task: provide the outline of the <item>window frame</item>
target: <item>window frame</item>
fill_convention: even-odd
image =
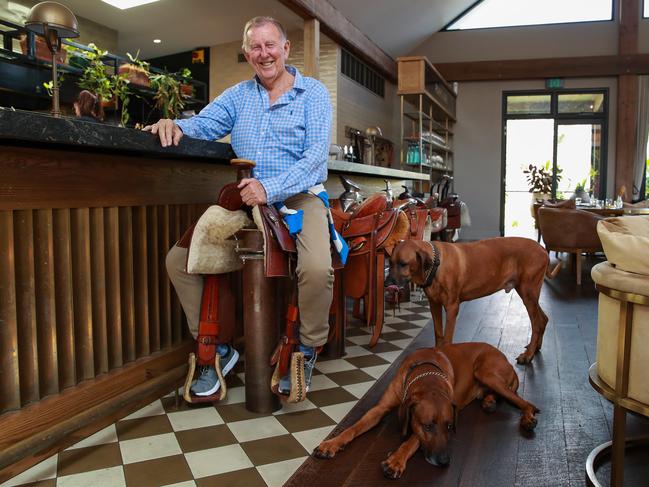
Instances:
[[[479,27],[467,29],[450,29],[449,27],[466,15],[485,0],[477,0],[445,25],[439,32],[460,32],[467,31],[488,30],[514,28],[529,27],[535,27],[555,25],[565,25],[589,23],[611,22],[615,21],[617,13],[617,0],[611,0],[611,18],[603,20],[587,20],[581,21],[561,22],[538,24],[525,24],[489,27]],[[643,2],[647,2],[647,0],[643,0]]]

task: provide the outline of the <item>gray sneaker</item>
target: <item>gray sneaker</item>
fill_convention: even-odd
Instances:
[[[310,387],[313,372],[317,358],[317,354],[313,353],[312,357],[305,357],[304,364],[304,376],[306,388],[306,392],[308,392]],[[290,394],[291,385],[290,374],[287,374],[281,378],[279,383],[278,390],[279,393],[287,395]]]
[[[200,374],[197,380],[193,382],[190,389],[193,394],[197,396],[206,396],[214,394],[219,390],[220,384],[214,366],[203,366],[200,370]],[[232,347],[228,345],[228,351],[225,355],[221,357],[219,361],[222,373],[224,377],[230,372],[239,359],[239,353]]]

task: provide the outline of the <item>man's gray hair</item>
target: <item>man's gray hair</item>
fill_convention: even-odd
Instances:
[[[287,35],[284,28],[280,22],[274,18],[269,16],[257,16],[248,21],[245,26],[243,32],[243,39],[242,48],[244,52],[248,52],[249,43],[248,34],[250,29],[262,26],[267,24],[271,24],[275,26],[278,30],[280,34],[282,40],[284,43],[287,39]]]

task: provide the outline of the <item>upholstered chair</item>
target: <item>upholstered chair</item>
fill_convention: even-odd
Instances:
[[[547,251],[566,252],[572,254],[576,262],[576,276],[577,284],[581,285],[582,270],[581,261],[581,254],[598,252],[602,251],[602,246],[597,233],[597,223],[604,217],[582,210],[558,208],[543,206],[538,211],[540,231]]]
[[[553,208],[576,209],[576,203],[574,199],[568,199],[566,200],[544,200],[540,202],[535,202],[533,205],[533,212],[535,227],[537,230],[537,242],[540,242],[541,238],[541,233],[539,224],[538,219],[538,211],[542,206],[547,207]]]
[[[612,443],[601,445],[589,455],[587,463],[587,485],[595,485],[596,468],[612,449],[611,470],[611,486],[622,487],[624,474],[624,454],[626,446],[649,446],[649,439],[636,439],[627,441],[625,437],[626,412],[630,411],[649,417],[649,388],[647,378],[649,367],[649,259],[649,216],[629,216],[608,219],[598,223],[598,230],[605,254],[608,260],[593,267],[591,273],[599,292],[597,346],[597,362],[590,367],[590,384],[614,405],[614,418]]]

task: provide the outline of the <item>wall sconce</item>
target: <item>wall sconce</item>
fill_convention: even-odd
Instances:
[[[55,118],[60,116],[59,99],[59,92],[57,76],[57,67],[56,56],[61,48],[61,40],[64,38],[74,38],[79,36],[78,22],[73,12],[63,5],[59,3],[51,1],[47,1],[36,4],[31,10],[25,23],[25,28],[37,35],[44,37],[48,47],[52,55],[52,114]]]

